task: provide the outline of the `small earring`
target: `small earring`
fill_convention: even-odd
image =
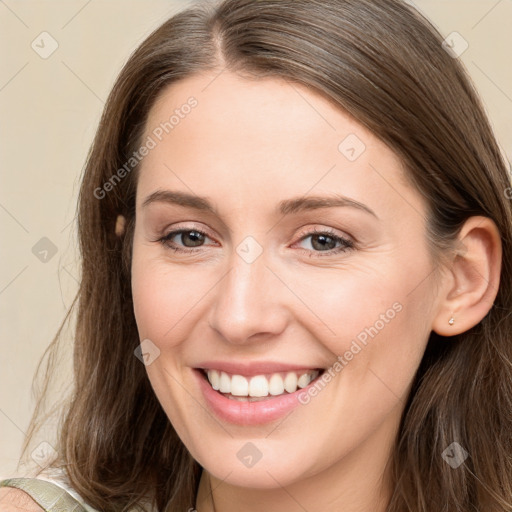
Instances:
[[[452,316],[449,320],[448,323],[451,325],[453,325],[455,321],[453,315]]]

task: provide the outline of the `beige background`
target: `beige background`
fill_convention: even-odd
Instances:
[[[55,333],[77,289],[78,275],[74,215],[81,169],[105,100],[117,73],[133,49],[162,21],[191,2],[184,1],[126,0],[36,1],[0,0],[0,113],[0,153],[1,157],[0,218],[1,254],[0,269],[0,316],[2,352],[0,378],[0,478],[13,475],[33,405],[30,388],[36,365]],[[510,52],[512,48],[512,0],[415,0],[415,5],[429,17],[445,36],[456,30],[470,45],[461,57],[481,94],[503,150],[512,160],[512,70]],[[57,42],[58,49],[45,60],[31,47],[32,41],[42,46],[39,35],[46,30]],[[49,241],[39,242],[44,237],[50,240],[57,253],[49,252],[44,263],[33,253],[33,246],[49,247]],[[70,379],[69,354],[65,354],[59,374],[65,387]],[[50,47],[51,39],[45,39],[46,52]],[[51,429],[42,439],[51,439]]]

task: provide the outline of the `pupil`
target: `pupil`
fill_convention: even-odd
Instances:
[[[333,249],[335,244],[335,240],[331,237],[327,235],[315,235],[312,239],[312,246],[316,249],[321,249],[319,250],[325,249],[328,245],[327,249]],[[316,239],[320,240],[324,241],[317,247],[315,245],[315,241]],[[325,243],[326,240],[330,240],[332,244],[326,243]]]
[[[192,240],[193,247],[201,244],[204,238],[202,234],[196,231],[190,231],[188,232],[182,233],[182,242],[184,241],[183,236],[187,235],[185,236]]]

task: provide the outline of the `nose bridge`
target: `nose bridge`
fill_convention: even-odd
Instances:
[[[219,284],[209,324],[231,343],[243,343],[258,334],[264,335],[279,334],[284,328],[286,320],[285,311],[280,302],[282,298],[277,280],[267,266],[269,262],[268,253],[253,237],[246,237],[241,243],[234,247],[229,260],[229,271]]]

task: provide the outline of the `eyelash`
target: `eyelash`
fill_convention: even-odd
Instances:
[[[309,237],[318,234],[327,235],[335,241],[342,244],[342,246],[337,248],[326,251],[314,251],[306,249],[301,249],[309,254],[309,257],[313,257],[312,253],[318,253],[314,257],[320,257],[331,256],[354,249],[354,243],[347,239],[338,235],[332,230],[327,228],[317,230],[316,228],[302,236],[299,241],[300,242]],[[160,242],[165,248],[170,249],[176,252],[185,253],[193,253],[197,251],[197,249],[191,248],[184,248],[173,245],[170,241],[174,236],[184,233],[192,232],[196,232],[206,237],[210,238],[207,233],[199,229],[191,228],[193,229],[181,229],[172,231],[155,241]]]

